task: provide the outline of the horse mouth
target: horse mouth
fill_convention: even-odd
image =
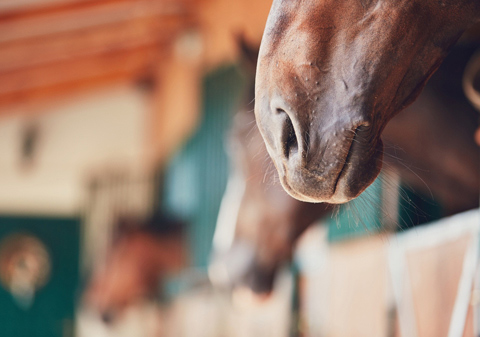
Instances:
[[[333,189],[333,193],[332,197],[334,197],[338,191],[338,187],[339,183],[346,175],[349,167],[349,163],[351,159],[353,151],[353,145],[357,136],[357,134],[359,130],[359,128],[357,128],[354,133],[354,136],[351,141],[348,148],[348,151],[341,169],[335,181],[334,187]]]

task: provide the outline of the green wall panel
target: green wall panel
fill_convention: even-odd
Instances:
[[[203,268],[207,266],[217,215],[228,177],[229,162],[225,150],[225,141],[232,117],[238,107],[244,88],[245,80],[236,66],[225,66],[207,75],[203,82],[203,118],[197,131],[194,135],[177,154],[168,167],[165,177],[163,199],[164,203],[163,207],[169,212],[175,214],[189,223],[189,243],[192,265],[198,267]]]
[[[11,294],[4,286],[0,286],[0,337],[41,337],[72,336],[75,302],[79,273],[79,258],[80,224],[78,219],[68,218],[12,217],[0,216],[0,241],[14,233],[32,235],[44,244],[51,257],[51,271],[49,280],[35,295],[30,307],[24,308],[19,305]]]

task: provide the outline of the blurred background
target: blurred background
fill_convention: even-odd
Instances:
[[[396,118],[385,132],[386,158],[380,178],[357,200],[345,206],[307,205],[291,199],[281,188],[254,122],[252,90],[256,59],[271,0],[1,0],[0,4],[0,337],[203,336],[475,336],[478,295],[474,280],[478,252],[479,152],[473,136],[478,123],[478,114],[470,102],[476,94],[480,61],[477,53],[479,28],[472,29],[457,46],[415,104]],[[470,96],[464,94],[465,82],[470,86]]]

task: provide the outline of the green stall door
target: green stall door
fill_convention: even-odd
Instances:
[[[74,324],[74,308],[79,276],[79,256],[80,224],[79,219],[71,218],[18,217],[0,216],[0,337],[48,337],[73,336]],[[30,291],[36,287],[35,291]]]

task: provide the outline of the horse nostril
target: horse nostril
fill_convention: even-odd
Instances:
[[[287,160],[290,156],[290,155],[298,151],[298,143],[294,128],[291,120],[286,112],[280,109],[277,109],[277,113],[283,114],[285,119],[284,123],[282,127],[282,135],[281,141],[282,145],[283,153]]]

